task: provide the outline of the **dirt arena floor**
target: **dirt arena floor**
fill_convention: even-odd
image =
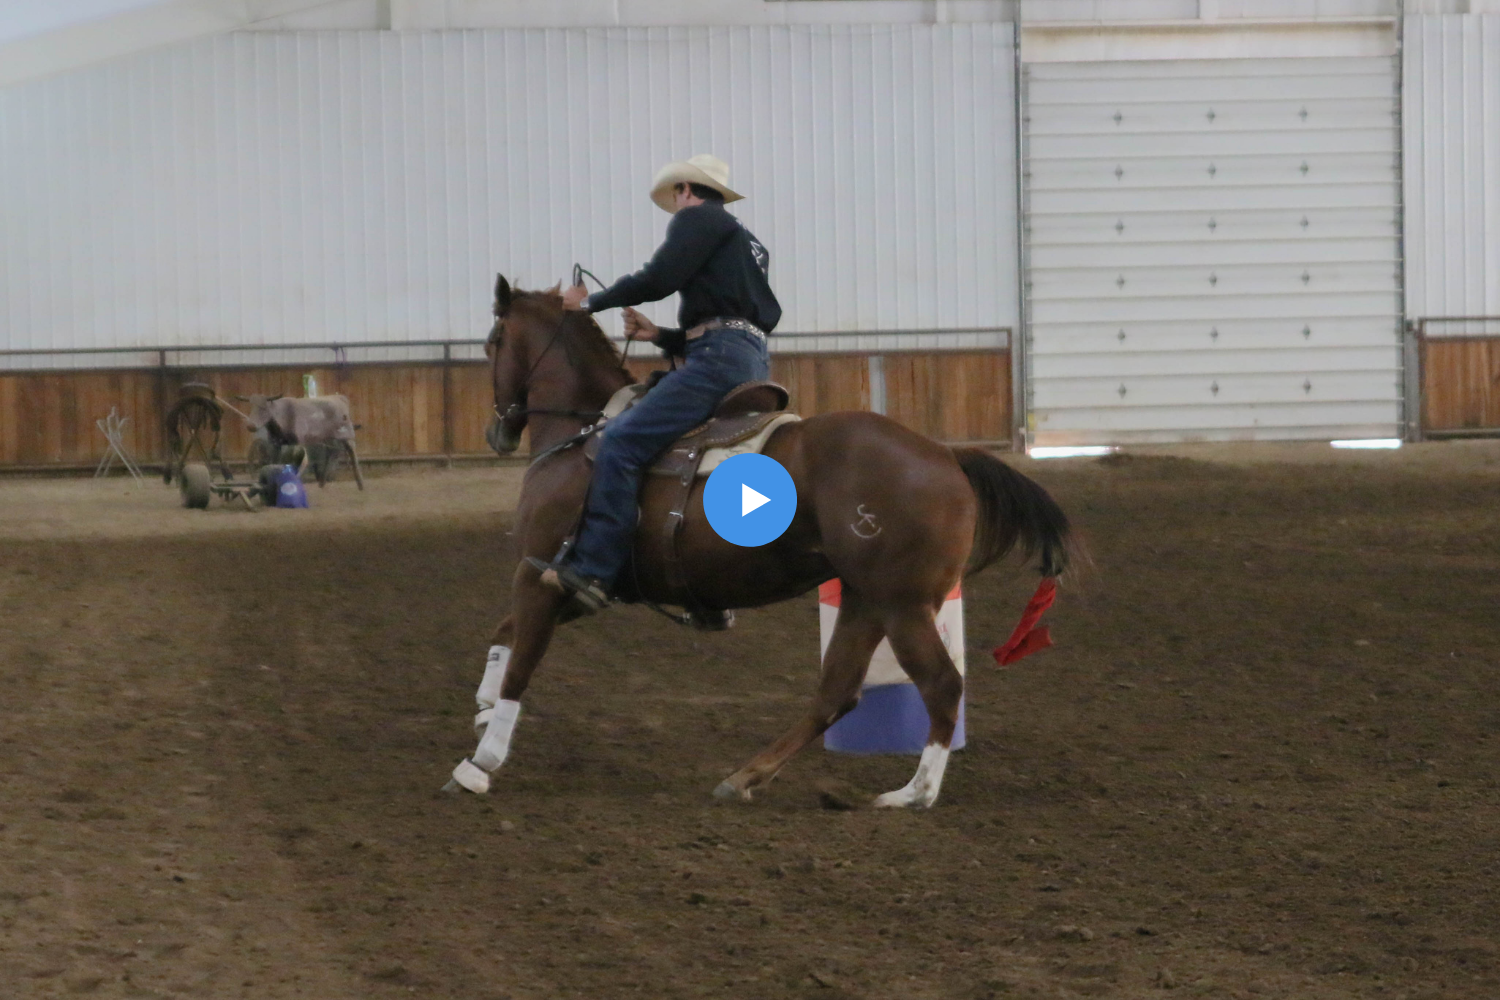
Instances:
[[[847,758],[810,747],[754,805],[716,803],[709,791],[800,713],[818,672],[815,597],[745,614],[731,634],[699,636],[629,607],[563,629],[535,682],[496,795],[438,795],[454,762],[473,749],[472,698],[512,564],[505,536],[518,470],[404,471],[312,492],[312,511],[185,511],[160,483],[0,479],[0,997],[422,998],[1006,998],[1011,997],[1496,998],[1500,981],[1500,442],[1467,442],[1337,456],[1324,446],[1208,448],[1049,463],[1009,459],[1050,488],[1089,537],[1098,570],[1048,615],[1057,647],[1002,670],[984,652],[1008,635],[1036,581],[1011,563],[968,582],[970,746],[954,756],[939,806],[927,813],[874,812],[863,804],[908,780],[912,758]]]

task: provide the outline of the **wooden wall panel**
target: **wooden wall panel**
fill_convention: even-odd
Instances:
[[[19,454],[21,435],[19,395],[22,380],[16,376],[0,376],[0,464],[19,464]]]
[[[483,435],[495,406],[489,366],[482,363],[454,364],[450,371],[449,407],[453,454],[489,453],[490,449]]]
[[[32,374],[0,375],[0,464],[21,465],[80,464],[98,461],[108,448],[104,436],[95,423],[108,415],[112,407],[129,420],[124,429],[123,441],[133,456],[142,461],[155,461],[160,453],[160,423],[157,413],[157,382],[154,370],[105,372],[47,372]]]
[[[791,395],[790,408],[805,417],[846,410],[870,410],[869,360],[865,355],[772,355],[771,378],[787,387]]]
[[[0,466],[82,465],[99,461],[107,445],[94,423],[115,406],[127,418],[126,443],[140,462],[160,462],[164,457],[161,416],[178,398],[181,383],[202,381],[232,403],[236,395],[302,395],[302,375],[314,374],[323,393],[342,393],[350,398],[360,452],[372,458],[490,454],[483,435],[493,408],[489,368],[485,362],[463,361],[447,368],[429,363],[303,367],[47,372],[0,374]],[[945,441],[1008,440],[1011,397],[1009,356],[1001,353],[885,354],[886,413],[914,429]],[[871,408],[869,355],[773,355],[771,376],[791,390],[793,409],[805,416]],[[1495,385],[1500,348],[1468,344],[1462,357],[1449,353],[1452,343],[1430,352],[1429,381],[1460,386],[1466,409],[1452,417],[1453,405],[1440,391],[1428,394],[1432,426],[1500,426],[1500,396]],[[231,463],[245,460],[251,438],[242,419],[227,412],[220,451]],[[653,355],[632,358],[628,366],[638,379],[668,364]]]
[[[170,396],[175,402],[177,384],[195,381],[211,385],[217,394],[243,410],[244,404],[233,398],[238,395],[302,395],[304,373],[315,376],[321,394],[343,394],[349,398],[352,418],[357,425],[356,443],[361,455],[377,456],[443,455],[443,380],[441,366],[429,364],[387,365],[174,371]],[[244,421],[228,412],[222,446],[224,457],[239,461],[247,454],[250,440]]]
[[[1500,338],[1481,339],[1430,339],[1425,341],[1423,368],[1423,408],[1424,430],[1433,432],[1500,428]]]
[[[885,356],[886,414],[914,430],[942,441],[1008,441],[1011,435],[1010,362],[1008,353],[893,354]]]
[[[382,366],[342,368],[337,391],[349,397],[353,418],[360,427],[356,435],[361,453],[376,456],[439,455],[444,454],[443,415],[443,379],[441,366]],[[327,391],[320,380],[320,390]]]

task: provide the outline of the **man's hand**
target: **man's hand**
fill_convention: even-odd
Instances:
[[[589,295],[584,285],[580,283],[565,289],[562,294],[564,308],[574,310],[581,308],[582,303]]]
[[[624,324],[624,335],[629,340],[640,340],[655,341],[659,331],[659,327],[633,308],[628,307],[623,310]]]

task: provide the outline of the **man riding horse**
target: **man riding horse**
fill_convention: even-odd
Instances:
[[[563,292],[564,307],[592,312],[624,306],[625,336],[632,340],[645,339],[684,361],[630,408],[610,421],[603,433],[583,516],[574,544],[566,545],[544,572],[540,581],[570,596],[577,611],[589,614],[608,605],[618,575],[630,557],[638,519],[638,497],[644,469],[679,437],[708,419],[724,396],[743,383],[766,379],[769,371],[767,337],[780,319],[781,308],[767,281],[769,255],[766,249],[724,206],[743,197],[728,187],[728,165],[711,155],[700,155],[664,166],[653,181],[651,200],[673,215],[663,243],[643,269],[619,279],[611,287],[589,296],[581,283]],[[679,328],[659,328],[629,306],[665,298],[680,292]]]

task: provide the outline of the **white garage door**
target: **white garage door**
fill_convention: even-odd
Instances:
[[[1394,59],[1322,58],[1039,64],[1028,68],[1027,172],[1031,344],[1028,422],[1039,445],[1397,436],[1400,421],[1397,118]]]

